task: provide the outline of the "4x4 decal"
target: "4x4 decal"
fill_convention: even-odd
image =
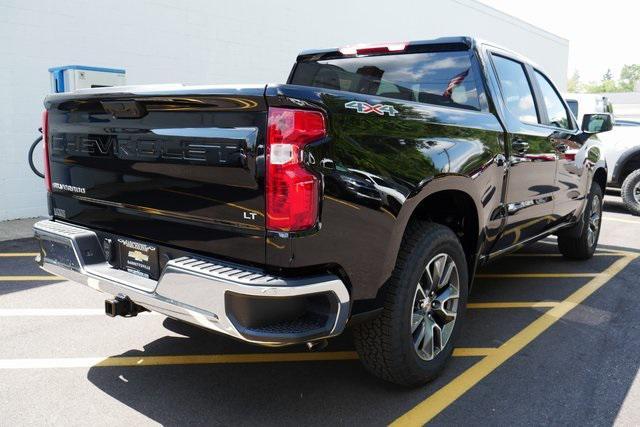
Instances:
[[[398,112],[394,107],[390,105],[380,104],[371,105],[365,102],[359,101],[352,101],[345,103],[345,108],[351,109],[355,109],[359,113],[367,114],[373,112],[379,115],[384,115],[385,113],[391,116],[395,116]]]

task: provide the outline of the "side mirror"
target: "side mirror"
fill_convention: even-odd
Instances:
[[[584,114],[582,122],[582,131],[589,133],[597,133],[609,131],[613,128],[613,119],[611,114],[607,113],[597,113],[595,114]]]

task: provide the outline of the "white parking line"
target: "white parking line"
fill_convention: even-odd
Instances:
[[[530,252],[532,253],[516,253],[507,255],[507,257],[563,257],[563,255],[559,253],[536,253]],[[623,252],[616,253],[618,252],[602,252],[598,253],[594,253],[594,256],[624,256],[627,254]]]
[[[528,278],[569,278],[592,277],[596,277],[601,273],[529,273],[515,274],[508,273],[502,274],[486,273],[488,274],[483,273],[481,274],[476,274],[475,278],[482,279],[505,279]]]
[[[105,315],[105,309],[68,308],[66,309],[0,309],[0,317],[10,317],[31,316],[35,317],[54,316],[88,316]],[[144,312],[139,315],[159,315],[158,313],[152,312]]]

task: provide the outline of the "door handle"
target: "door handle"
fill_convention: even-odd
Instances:
[[[512,142],[511,146],[514,152],[517,153],[521,154],[526,152],[529,148],[529,143],[528,143],[522,139],[518,138],[515,138]]]

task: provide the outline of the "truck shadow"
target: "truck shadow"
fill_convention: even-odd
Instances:
[[[609,189],[606,194],[606,195],[611,197],[605,197],[603,204],[603,211],[613,213],[617,213],[629,215],[633,218],[633,217],[622,201],[619,192],[617,194]]]
[[[477,359],[451,363],[440,378],[425,388],[405,389],[378,381],[366,372],[358,361],[278,362],[273,363],[152,366],[142,367],[92,367],[88,373],[88,380],[101,390],[134,410],[163,425],[247,425],[251,424],[308,425],[325,425],[329,423],[387,424],[402,414],[402,407],[406,411],[466,369]],[[307,351],[302,347],[290,347],[283,350],[254,347],[168,318],[163,324],[170,330],[185,337],[166,336],[145,345],[143,350],[131,350],[118,356],[131,356],[207,354],[232,354],[292,352]],[[349,335],[332,341],[326,351],[351,350]],[[385,402],[382,407],[375,402]]]
[[[630,215],[629,211],[628,210],[625,206],[622,201],[612,200],[605,200],[603,204],[603,211],[605,212],[614,213],[618,213]]]
[[[340,360],[258,363],[184,364],[150,366],[90,367],[87,377],[98,389],[135,411],[163,425],[267,425],[388,424],[479,361],[479,357],[453,357],[440,377],[426,386],[414,389],[401,388],[380,381],[368,374],[357,360]],[[532,414],[545,414],[546,419],[568,424],[597,419],[603,424],[613,423],[638,372],[639,360],[620,356],[637,354],[640,348],[632,333],[638,314],[631,308],[620,310],[621,304],[630,307],[640,302],[635,286],[640,264],[636,262],[606,285],[607,290],[577,307],[510,361],[483,380],[482,385],[464,395],[434,421],[447,419],[447,424],[466,424],[471,417],[498,417],[493,421],[516,420],[533,423]],[[162,324],[170,333],[146,344],[142,349],[130,350],[117,356],[235,355],[239,354],[307,352],[303,346],[274,349],[256,347],[166,318]],[[461,347],[497,347],[540,316],[542,309],[471,310],[459,343]],[[477,284],[471,295],[471,301],[520,300],[561,300],[586,283],[590,278],[557,279],[547,285],[537,279],[485,280]],[[600,256],[588,261],[578,271],[575,262],[568,263],[557,257],[546,258],[543,264],[530,257],[507,258],[492,264],[489,271],[506,273],[516,271],[547,272],[603,271],[618,257]],[[352,351],[351,337],[349,331],[330,342],[326,351]],[[583,399],[588,392],[574,393],[566,390],[592,390],[596,395],[606,390],[606,398],[585,411]],[[530,253],[548,253],[556,250],[552,241],[530,246]],[[528,404],[513,404],[523,393],[529,394]],[[593,351],[605,341],[613,351]],[[562,372],[561,382],[548,372]],[[600,249],[625,249],[602,245]]]

